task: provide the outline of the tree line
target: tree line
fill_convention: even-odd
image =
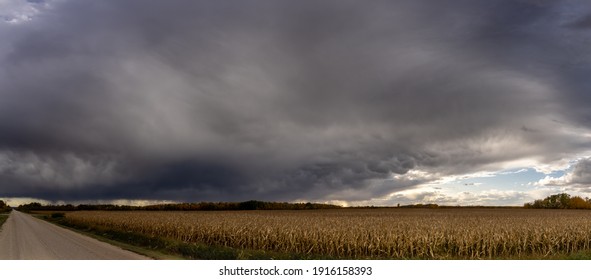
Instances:
[[[37,202],[20,205],[16,209],[23,212],[36,211],[71,211],[92,210],[115,211],[214,211],[250,210],[304,210],[327,209],[340,209],[344,207],[330,204],[312,203],[267,202],[263,201],[251,200],[242,202],[210,202],[188,203],[178,203],[162,204],[143,206],[136,206],[105,204],[84,204],[74,205],[70,204],[62,205],[43,205]],[[562,193],[549,196],[543,199],[536,200],[532,202],[524,204],[524,208],[539,209],[591,209],[591,199],[578,196],[572,196],[566,193]],[[416,205],[397,206],[401,208],[449,208],[449,206],[442,206],[435,204],[416,204]],[[0,213],[4,212],[8,212],[12,210],[4,201],[0,200]]]
[[[71,205],[73,204],[61,205],[45,205],[35,202],[18,206],[17,210],[26,212],[33,211],[69,211],[92,210],[115,211],[198,211],[259,210],[303,210],[326,209],[337,209],[342,207],[337,205],[314,203],[298,203],[276,202],[270,202],[251,200],[243,202],[211,202],[189,203],[162,204],[143,206],[131,206],[123,205],[101,204],[95,205],[89,204]]]
[[[13,209],[12,208],[6,204],[3,200],[0,200],[0,213],[4,213],[9,212]]]
[[[583,198],[579,196],[572,196],[566,193],[562,193],[549,196],[543,199],[536,200],[531,203],[525,203],[524,206],[525,208],[544,209],[591,209],[591,198]]]

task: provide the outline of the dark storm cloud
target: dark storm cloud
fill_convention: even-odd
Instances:
[[[589,15],[588,15],[576,20],[568,25],[570,27],[578,29],[587,29],[591,28],[591,14]]]
[[[591,186],[591,159],[585,159],[578,162],[573,169],[571,173],[571,180],[569,183],[582,185],[588,188]]]
[[[23,196],[59,200],[105,199],[241,200],[248,199],[288,200],[301,199],[364,200],[413,187],[433,179],[409,174],[411,170],[424,170],[444,176],[497,168],[507,162],[531,157],[546,163],[590,148],[587,140],[553,128],[556,118],[574,127],[583,126],[591,101],[586,96],[589,61],[579,55],[589,34],[563,25],[562,4],[551,1],[227,1],[68,1],[58,2],[26,24],[0,28],[0,35],[8,39],[9,47],[0,47],[0,196]],[[573,37],[567,44],[556,39]],[[589,5],[579,3],[581,10]]]

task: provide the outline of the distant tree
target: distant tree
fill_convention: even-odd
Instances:
[[[412,205],[405,205],[401,206],[399,205],[396,207],[407,208],[439,208],[439,205],[437,204],[414,204]]]
[[[36,202],[20,205],[16,208],[20,211],[27,212],[38,210],[44,210],[42,205],[40,203]]]
[[[525,203],[524,206],[525,208],[546,209],[591,209],[591,199],[584,199],[578,196],[572,196],[566,193],[552,195],[540,200],[536,200],[532,203]]]
[[[575,196],[570,199],[568,206],[569,209],[591,209],[591,203],[590,203],[584,199],[578,196]]]

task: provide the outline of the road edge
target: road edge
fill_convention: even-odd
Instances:
[[[60,227],[79,234],[95,239],[95,240],[109,244],[124,250],[132,252],[150,258],[154,260],[185,260],[177,256],[162,253],[126,243],[110,239],[99,235],[92,232],[85,231],[70,227],[61,224],[44,218],[44,214],[24,213],[29,215],[42,221],[47,222]]]

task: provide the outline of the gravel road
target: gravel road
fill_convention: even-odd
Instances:
[[[105,259],[116,260],[140,260],[149,258],[119,248],[114,246],[68,230],[17,211],[12,211],[9,217],[0,230],[0,259],[43,260],[101,260]]]

